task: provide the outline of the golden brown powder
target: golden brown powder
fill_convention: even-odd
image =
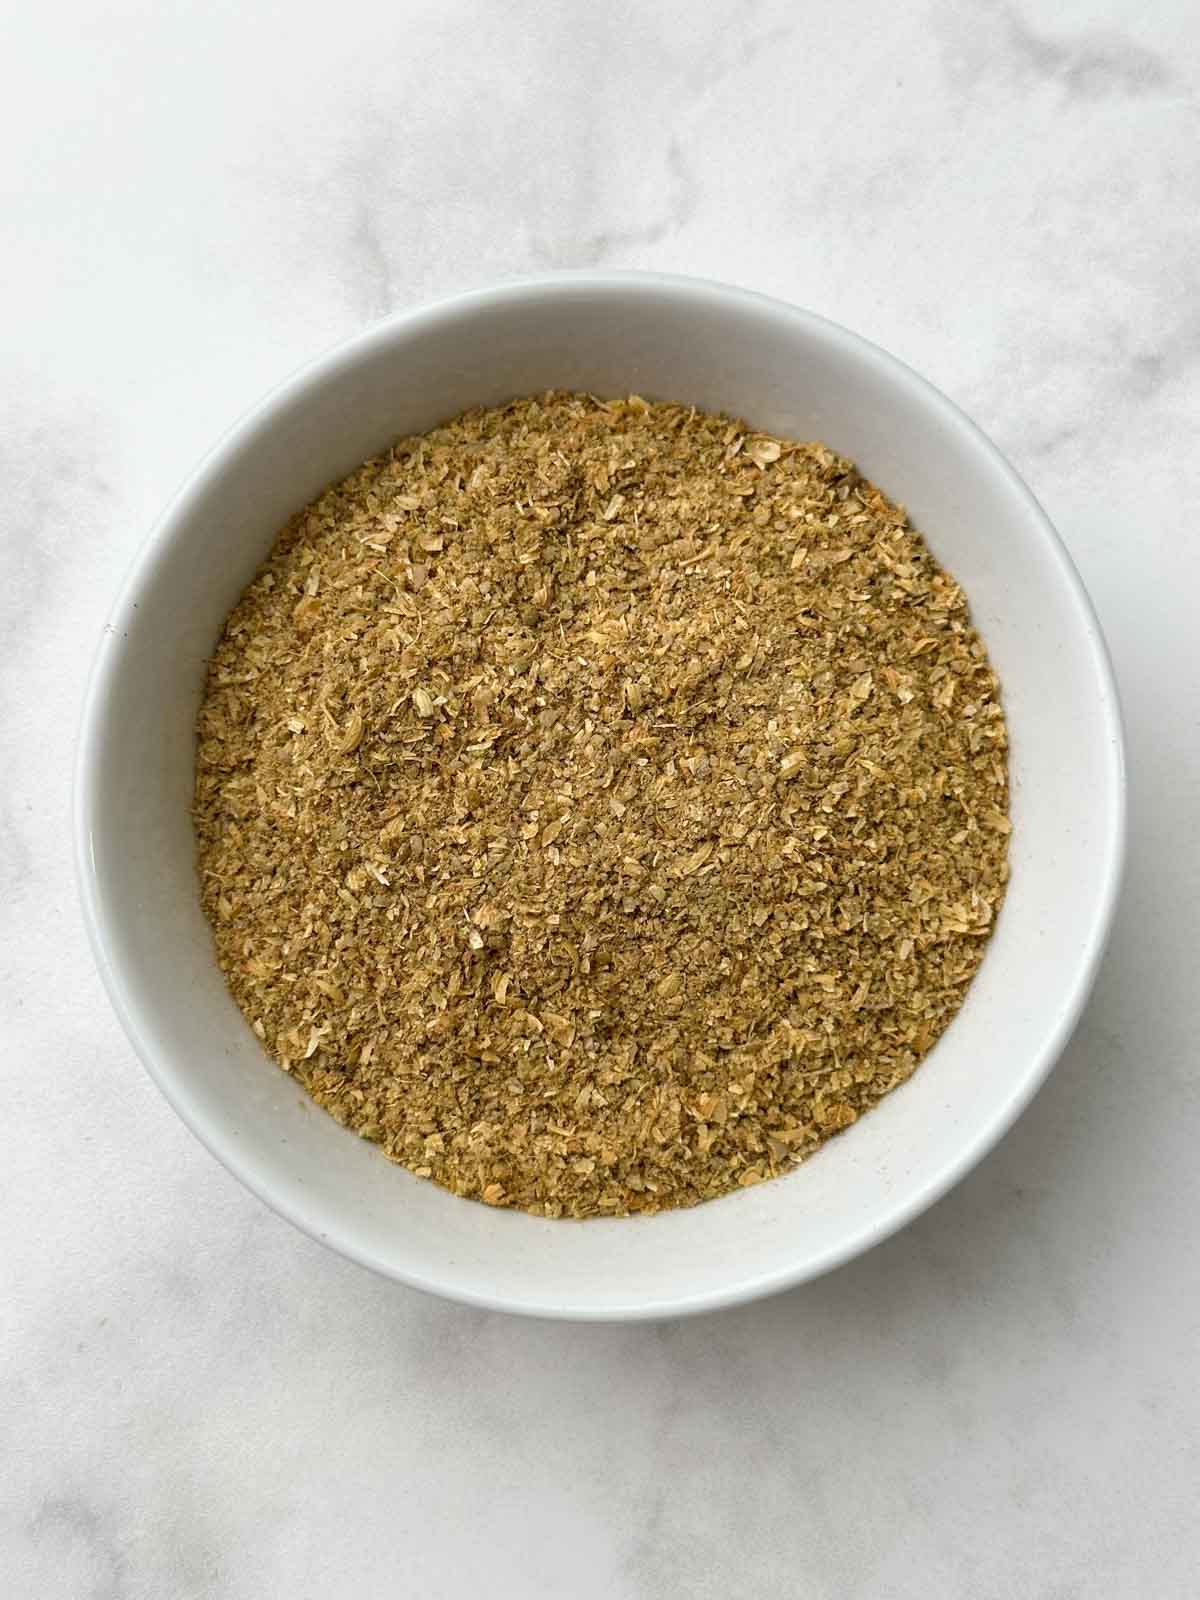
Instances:
[[[896,506],[823,444],[794,444],[682,406],[557,393],[466,414],[367,463],[292,519],[228,621],[210,667],[200,720],[195,811],[203,901],[232,994],[268,1050],[329,1112],[401,1163],[463,1195],[552,1217],[641,1212],[697,1202],[787,1171],[909,1076],[955,1014],[984,951],[1007,881],[1006,732],[995,679],[961,593]]]

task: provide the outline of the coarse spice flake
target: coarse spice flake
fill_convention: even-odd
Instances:
[[[684,406],[556,392],[468,412],[365,463],[292,519],[228,620],[210,664],[200,717],[194,811],[202,898],[231,993],[268,1052],[332,1115],[411,1170],[462,1195],[551,1217],[621,1215],[696,1203],[786,1172],[909,1076],[954,1016],[979,965],[1005,891],[1009,831],[1005,724],[995,677],[960,590],[895,504],[822,443],[796,444]]]

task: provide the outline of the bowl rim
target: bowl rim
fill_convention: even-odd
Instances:
[[[1095,609],[1066,547],[1038,501],[1003,453],[955,403],[902,360],[835,321],[767,294],[705,278],[647,271],[580,269],[526,276],[450,295],[389,315],[295,369],[240,416],[197,463],[160,513],[136,552],[102,628],[85,692],[73,777],[73,828],[77,889],[92,955],[117,1018],[152,1081],[199,1142],[255,1196],[310,1237],[385,1278],[478,1308],[570,1321],[636,1321],[683,1317],[741,1304],[818,1278],[892,1236],[941,1198],[995,1147],[1043,1085],[1079,1021],[1107,946],[1124,872],[1127,843],[1127,784],[1122,711],[1111,658]],[[137,980],[116,965],[110,933],[110,913],[95,865],[92,843],[107,709],[120,662],[113,645],[120,626],[183,521],[223,471],[229,458],[271,429],[277,414],[304,395],[404,334],[432,331],[472,312],[544,296],[639,295],[649,292],[766,312],[812,331],[827,344],[898,378],[947,428],[969,438],[1021,504],[1054,562],[1090,650],[1104,726],[1108,834],[1097,870],[1101,880],[1071,987],[1041,1048],[1017,1074],[1000,1111],[931,1176],[856,1232],[809,1260],[700,1292],[682,1292],[651,1301],[560,1304],[541,1292],[522,1299],[409,1271],[361,1246],[345,1226],[323,1227],[279,1194],[218,1120],[201,1115],[187,1092],[187,1071],[149,1046],[138,1020]]]

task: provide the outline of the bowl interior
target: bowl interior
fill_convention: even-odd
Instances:
[[[833,325],[754,296],[683,280],[610,277],[537,282],[461,298],[384,324],[292,380],[227,437],[189,483],[145,547],[105,634],[85,718],[77,793],[83,895],[101,968],[128,1033],[170,1100],[207,1145],[262,1197],[319,1239],[396,1278],[468,1300],[551,1316],[670,1315],[719,1304],[814,1275],[884,1236],[936,1197],[993,1143],[1037,1087],[1075,1021],[1099,956],[1119,876],[1123,814],[1119,720],[1103,645],[1073,570],[1033,500],[990,445],[949,403],[897,362]],[[487,1209],[413,1178],[336,1125],[266,1058],[225,991],[197,900],[190,818],[194,722],[206,659],[224,618],[290,512],[398,435],[423,429],[459,409],[553,386],[671,398],[732,412],[778,434],[826,440],[906,506],[938,557],[963,584],[1000,677],[1012,736],[1013,884],[990,949],[959,1016],[912,1081],[792,1175],[693,1210],[648,1218],[571,1224]]]

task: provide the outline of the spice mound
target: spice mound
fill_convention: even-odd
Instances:
[[[200,717],[195,808],[202,898],[231,993],[266,1049],[333,1116],[411,1170],[465,1196],[550,1217],[618,1215],[693,1204],[789,1171],[910,1075],[958,1010],[1003,900],[1008,846],[1006,731],[996,681],[960,590],[895,504],[822,443],[793,443],[684,406],[553,393],[463,415],[368,462],[293,518],[228,620],[210,665]]]

